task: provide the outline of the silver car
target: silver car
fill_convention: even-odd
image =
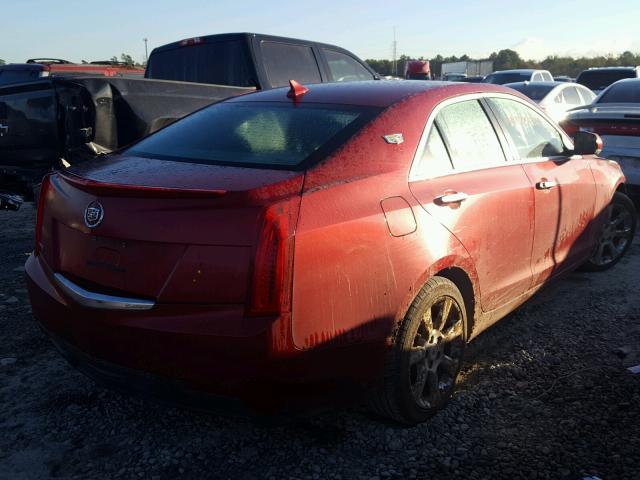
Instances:
[[[576,83],[560,82],[517,82],[503,85],[512,88],[522,93],[538,104],[542,110],[557,122],[559,122],[565,118],[568,110],[585,105],[591,104],[596,97],[592,91],[585,87]]]

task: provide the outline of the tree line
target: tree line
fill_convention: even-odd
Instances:
[[[494,61],[494,71],[522,68],[531,68],[548,70],[554,75],[566,75],[574,78],[583,70],[593,67],[634,66],[640,65],[640,54],[626,51],[618,55],[613,54],[591,57],[577,57],[551,55],[540,61],[522,59],[516,51],[509,49],[503,49],[490,55],[488,59]],[[396,64],[397,76],[403,76],[404,66],[408,60],[429,60],[432,74],[436,78],[440,77],[442,64],[462,61],[483,60],[487,59],[473,59],[467,55],[443,57],[440,53],[429,59],[423,57],[413,58],[402,54]],[[393,75],[393,61],[384,59],[367,59],[366,62],[381,75]]]

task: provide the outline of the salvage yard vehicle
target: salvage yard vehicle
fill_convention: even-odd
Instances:
[[[628,193],[640,198],[640,78],[620,80],[607,87],[597,98],[593,104],[581,109],[574,109],[561,124],[572,137],[580,131],[596,133],[602,137],[604,144],[602,156],[616,161],[620,164],[627,179]]]
[[[482,82],[501,85],[508,83],[522,82],[526,81],[535,82],[552,82],[553,78],[550,72],[546,70],[524,69],[515,69],[511,70],[496,71],[486,76]]]
[[[37,215],[35,250],[25,265],[32,312],[64,355],[88,375],[123,389],[134,390],[141,385],[171,385],[170,391],[194,390],[262,402],[269,392],[293,392],[325,382],[364,386],[375,411],[408,425],[423,421],[446,404],[455,386],[467,342],[528,299],[546,283],[580,266],[601,271],[617,263],[630,246],[637,223],[634,206],[624,194],[624,177],[617,164],[595,157],[600,145],[597,135],[581,132],[574,142],[524,96],[502,86],[440,82],[369,82],[304,86],[291,80],[291,89],[276,89],[229,99],[198,111],[119,152],[46,176]]]
[[[151,52],[144,78],[68,76],[80,72],[128,71],[119,65],[75,65],[67,63],[51,63],[45,66],[58,74],[66,70],[67,76],[46,78],[23,84],[0,86],[0,189],[30,197],[46,171],[63,168],[123,147],[183,116],[212,103],[237,95],[287,85],[290,78],[312,83],[372,80],[378,77],[369,66],[350,52],[339,47],[310,41],[246,33],[212,35],[187,39],[156,48]]]
[[[522,93],[538,104],[540,108],[546,112],[551,118],[557,122],[561,121],[565,117],[568,110],[578,107],[591,104],[597,96],[587,88],[579,84],[553,81],[555,82],[520,82],[503,84],[506,87],[512,88]]]
[[[601,92],[610,85],[620,80],[630,78],[640,78],[640,66],[631,66],[623,67],[595,67],[589,68],[581,72],[576,79],[576,82],[581,84],[589,88],[597,94]]]

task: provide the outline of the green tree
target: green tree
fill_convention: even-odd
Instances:
[[[6,63],[5,60],[1,59],[0,60],[0,65],[4,65]]]
[[[504,70],[522,68],[526,67],[526,62],[523,61],[520,56],[516,51],[509,49],[503,49],[496,53],[496,51],[490,55],[489,59],[493,60],[494,64],[494,70]]]
[[[122,62],[129,66],[133,66],[135,63],[133,59],[130,55],[123,53],[122,53],[120,58]]]

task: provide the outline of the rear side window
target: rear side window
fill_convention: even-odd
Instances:
[[[311,47],[302,45],[297,45],[267,41],[261,42],[261,48],[269,81],[272,87],[279,87],[289,85],[289,80],[293,79],[302,83],[319,83],[322,81],[319,68],[315,56]]]
[[[625,81],[613,85],[599,98],[597,103],[640,103],[640,81]]]
[[[254,72],[250,62],[248,51],[243,42],[239,40],[222,41],[183,46],[160,51],[153,53],[149,59],[148,65],[145,76],[148,78],[247,87],[257,86]]]
[[[374,78],[370,72],[356,60],[348,55],[328,49],[323,49],[329,68],[330,73],[334,82],[349,81],[356,81],[373,80]]]
[[[596,95],[592,92],[585,88],[579,88],[578,90],[580,95],[581,95],[583,105],[587,104],[591,104],[596,97]]]
[[[492,97],[489,101],[499,120],[518,152],[520,159],[538,158],[562,155],[564,151],[564,146],[560,133],[543,117],[531,108],[513,100]]]
[[[581,99],[576,88],[574,87],[568,87],[563,89],[564,97],[566,103],[570,105],[581,105],[582,103]]]
[[[553,78],[550,73],[546,72],[541,72],[541,74],[543,81],[549,81],[549,82],[553,81]]]
[[[423,152],[418,161],[411,175],[420,179],[441,176],[451,173],[453,167],[448,152],[436,125],[432,125]]]
[[[126,152],[133,155],[193,163],[219,165],[248,166],[254,168],[298,169],[322,157],[339,146],[379,111],[367,108],[313,105],[302,106],[291,103],[232,102],[216,104],[199,111],[147,137],[130,148]]]
[[[453,167],[457,170],[469,170],[491,166],[505,161],[504,153],[494,130],[485,112],[477,100],[470,100],[457,103],[444,107],[436,117],[436,124],[448,147]]]

